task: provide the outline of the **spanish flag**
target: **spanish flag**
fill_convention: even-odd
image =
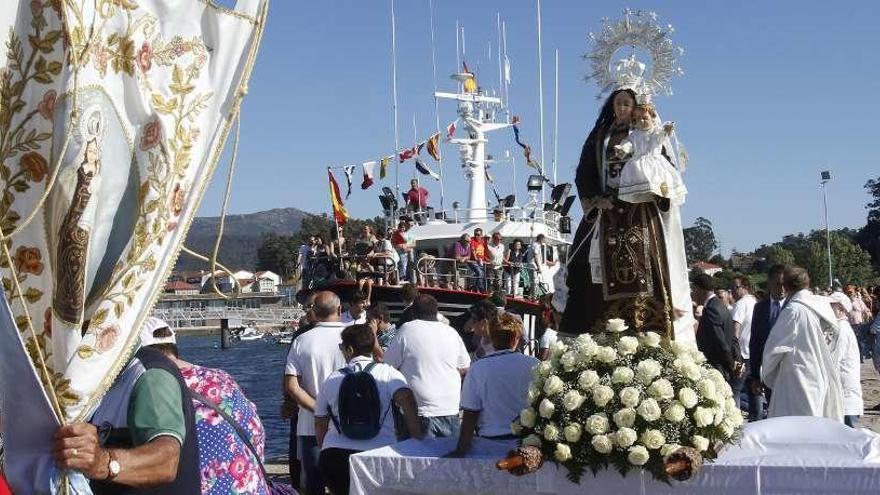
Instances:
[[[426,150],[436,161],[440,161],[441,157],[439,147],[439,140],[440,134],[436,133],[427,140],[426,146]]]
[[[344,206],[340,193],[339,187],[331,171],[328,169],[330,192],[330,197],[335,221],[338,226],[342,226],[347,222],[348,214]]]

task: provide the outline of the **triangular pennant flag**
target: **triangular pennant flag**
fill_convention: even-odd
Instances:
[[[416,155],[420,155],[422,150],[426,144],[426,142],[422,142],[417,145]]]
[[[426,143],[426,150],[436,161],[440,161],[441,157],[439,147],[439,138],[440,134],[436,133],[430,137]]]
[[[338,184],[329,168],[328,170],[331,203],[333,208],[334,218],[337,225],[342,226],[347,222],[348,215],[341,197]]]
[[[391,156],[387,156],[389,157],[382,158],[380,161],[380,171],[379,175],[380,179],[384,179],[386,177],[387,173],[387,169],[390,162],[393,157]]]
[[[428,175],[432,177],[436,180],[440,180],[440,176],[428,167],[418,156],[415,160],[415,165],[417,170],[424,175]]]
[[[447,139],[451,139],[454,135],[456,130],[456,125],[457,121],[454,121],[448,125],[447,128]]]
[[[372,186],[374,182],[373,178],[373,174],[374,168],[377,162],[375,161],[370,161],[362,164],[363,174],[363,180],[361,184],[361,189],[365,190]]]
[[[344,166],[343,169],[346,177],[347,185],[347,189],[346,200],[348,199],[352,191],[353,174],[356,166]]]

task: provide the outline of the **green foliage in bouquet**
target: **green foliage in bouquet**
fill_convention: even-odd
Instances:
[[[682,446],[692,446],[707,460],[715,459],[718,445],[734,441],[743,422],[743,417],[722,374],[705,363],[705,358],[695,347],[662,338],[655,332],[638,333],[630,331],[622,319],[608,321],[606,331],[595,336],[585,334],[568,343],[558,342],[552,349],[551,358],[536,367],[528,398],[529,406],[511,426],[523,444],[539,447],[547,458],[567,468],[569,479],[578,484],[587,468],[594,473],[612,467],[623,475],[635,469],[646,469],[658,480],[669,481],[664,468],[664,458]]]

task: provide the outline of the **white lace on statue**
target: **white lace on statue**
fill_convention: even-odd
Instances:
[[[625,140],[615,147],[615,151],[621,156],[630,156],[623,168],[618,179],[618,198],[631,203],[637,203],[651,201],[656,196],[669,199],[677,205],[683,204],[687,191],[680,173],[663,155],[664,146],[670,149],[671,124],[662,124],[656,113],[644,128],[637,127],[633,129]],[[669,125],[670,133],[666,132]]]

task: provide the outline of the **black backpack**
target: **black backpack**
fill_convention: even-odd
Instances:
[[[381,402],[376,382],[370,371],[376,366],[377,362],[372,362],[359,372],[347,367],[339,370],[344,376],[337,397],[339,416],[338,420],[330,411],[330,416],[338,432],[350,439],[357,440],[366,440],[374,438],[379,434],[384,418],[381,413]]]

